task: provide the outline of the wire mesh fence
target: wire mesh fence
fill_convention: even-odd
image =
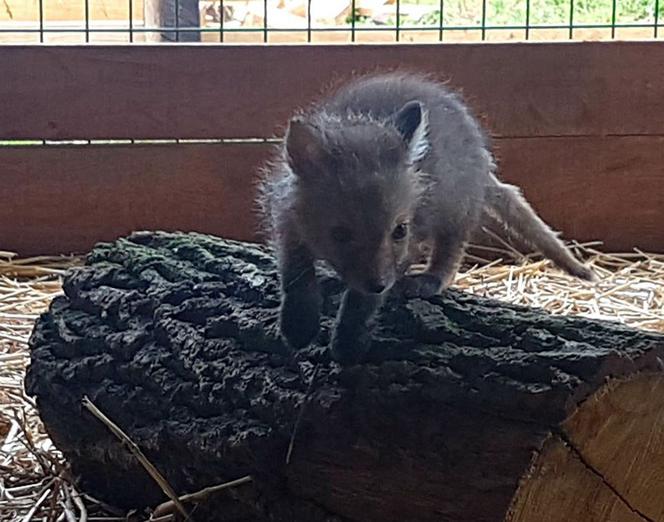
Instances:
[[[478,41],[644,39],[661,37],[664,15],[664,0],[215,0],[4,0],[0,10],[0,43],[121,43],[146,42],[273,43],[432,42]]]

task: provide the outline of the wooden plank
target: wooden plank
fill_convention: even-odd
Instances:
[[[1,248],[25,254],[87,251],[95,242],[111,240],[137,229],[158,229],[208,232],[231,238],[247,239],[252,237],[254,230],[252,168],[266,158],[267,146],[171,145],[97,146],[0,147],[0,241]]]
[[[96,241],[109,240],[137,229],[194,230],[239,239],[255,239],[255,218],[252,205],[256,170],[269,154],[267,145],[198,145],[134,146],[26,147],[0,147],[0,248],[27,254],[59,253],[88,250]],[[497,145],[503,179],[520,185],[531,203],[544,218],[568,239],[588,240],[603,239],[608,250],[630,250],[635,246],[664,253],[664,137],[609,137],[605,138],[550,138],[498,140]]]
[[[586,241],[599,239],[604,241],[606,250],[623,251],[638,247],[655,252],[664,252],[664,137],[606,137],[596,138],[509,139],[497,141],[496,146],[501,178],[521,186],[528,200],[546,221],[562,232],[564,238]]]
[[[652,42],[539,43],[505,44],[270,46],[64,46],[0,46],[0,68],[4,75],[0,87],[0,122],[0,139],[153,138],[270,137],[296,107],[310,101],[328,82],[348,77],[349,73],[396,67],[431,72],[460,88],[479,113],[486,114],[493,133],[501,137],[639,135],[664,135],[664,43]]]

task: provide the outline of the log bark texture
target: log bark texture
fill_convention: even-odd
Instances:
[[[68,459],[85,490],[119,507],[154,506],[166,498],[114,435],[80,405],[86,395],[142,448],[180,495],[250,474],[253,482],[213,496],[193,513],[196,520],[241,521],[448,521],[455,522],[532,521],[662,521],[664,489],[661,476],[664,418],[662,371],[664,336],[588,319],[562,317],[451,291],[429,300],[390,297],[379,316],[367,363],[343,369],[331,362],[325,349],[343,285],[324,270],[320,276],[324,297],[322,329],[316,344],[288,358],[276,333],[278,283],[273,257],[266,247],[192,234],[138,233],[111,244],[100,244],[89,256],[85,267],[72,270],[65,279],[64,292],[38,321],[31,339],[32,356],[26,389],[35,398],[48,432]],[[285,458],[294,423],[306,401],[289,464]],[[317,364],[317,377],[307,400],[307,386]]]

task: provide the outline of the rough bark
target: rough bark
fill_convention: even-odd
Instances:
[[[629,379],[638,374],[659,376],[664,336],[633,330],[613,323],[562,317],[451,291],[430,300],[390,298],[380,314],[366,364],[343,369],[330,361],[325,347],[343,286],[330,273],[320,272],[324,297],[322,329],[317,343],[289,360],[276,333],[278,285],[273,257],[268,248],[192,234],[138,233],[112,244],[101,244],[88,257],[87,265],[67,274],[64,291],[37,323],[31,341],[32,361],[27,378],[27,391],[35,397],[49,434],[68,459],[87,492],[124,507],[155,505],[165,496],[108,430],[80,406],[85,394],[131,436],[180,494],[250,474],[254,482],[213,497],[194,514],[198,520],[347,521],[501,521],[509,510],[511,520],[528,520],[516,495],[521,478],[534,475],[552,439],[571,449],[567,424],[583,401],[602,387],[608,377]],[[289,440],[307,393],[307,381],[318,363],[318,374],[296,435],[291,463],[284,462]]]

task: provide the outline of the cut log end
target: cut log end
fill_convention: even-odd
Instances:
[[[664,520],[664,376],[658,374],[611,381],[581,404],[579,408],[552,433],[534,459],[531,469],[523,478],[513,500],[506,522],[559,522],[572,521],[651,522]]]
[[[430,300],[390,298],[379,314],[367,363],[343,369],[331,362],[326,350],[343,286],[331,274],[320,273],[323,297],[321,331],[316,344],[287,359],[275,327],[279,306],[277,273],[271,252],[263,247],[191,234],[141,233],[95,249],[84,266],[65,277],[64,294],[37,323],[31,341],[31,364],[26,381],[48,431],[89,494],[123,507],[155,506],[167,498],[109,430],[80,406],[85,395],[130,436],[180,495],[251,474],[252,482],[211,496],[196,510],[197,520],[296,522],[362,521],[463,522],[626,522],[664,519],[664,372],[664,336],[611,323],[562,317],[451,291]],[[307,381],[317,366],[317,379],[309,395]],[[290,463],[285,458],[297,423]]]

